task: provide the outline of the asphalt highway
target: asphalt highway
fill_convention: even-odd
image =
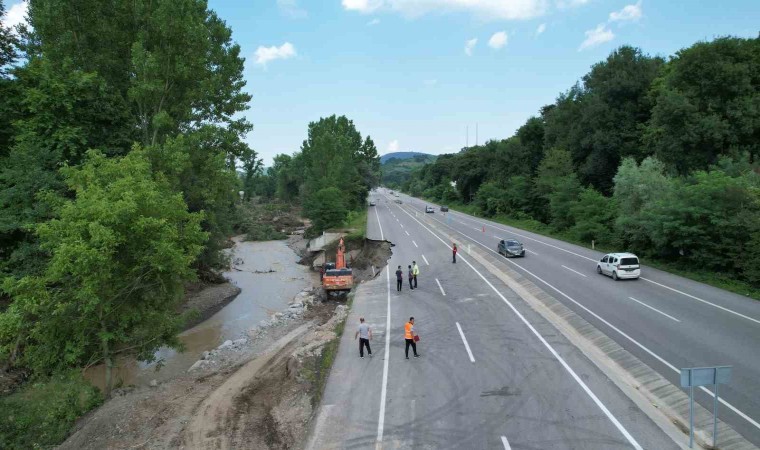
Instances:
[[[434,206],[436,212],[428,216],[444,227],[454,230],[467,237],[469,244],[494,252],[500,239],[513,238],[522,242],[527,250],[525,258],[504,258],[503,263],[522,273],[673,383],[679,385],[679,368],[733,365],[733,376],[730,384],[720,386],[719,417],[755,445],[760,447],[760,302],[643,265],[641,279],[618,281],[596,273],[596,262],[602,258],[603,253],[457,212],[441,213],[440,206],[401,194],[404,206],[424,214],[425,206]],[[712,409],[713,396],[705,390],[698,390],[695,398],[708,409]]]
[[[461,250],[456,264],[452,264],[450,244],[441,233],[425,225],[406,205],[395,204],[390,196],[373,193],[381,202],[369,210],[368,238],[388,240],[395,245],[388,266],[378,270],[378,275],[358,288],[313,428],[308,449],[352,448],[493,449],[671,449],[680,448],[664,430],[668,427],[649,417],[569,341],[500,280]],[[416,317],[415,329],[422,336],[417,348],[421,358],[404,359],[403,326],[410,316]],[[372,357],[359,358],[358,343],[353,337],[362,315],[373,330]],[[420,268],[419,289],[410,290],[405,271],[414,260]],[[394,272],[400,264],[405,274],[402,292],[397,292]],[[495,247],[495,237],[488,240]],[[584,270],[578,263],[573,268]]]

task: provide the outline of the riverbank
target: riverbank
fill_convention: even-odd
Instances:
[[[230,271],[224,274],[231,283],[207,287],[191,295],[187,306],[210,311],[240,289],[239,295],[204,321],[183,333],[183,341],[194,335],[207,340],[207,330],[211,330],[215,345],[205,351],[163,355],[169,362],[158,373],[143,367],[138,381],[116,389],[113,398],[80,420],[60,449],[135,448],[139,449],[192,448],[211,445],[215,448],[293,448],[303,441],[331,362],[330,356],[346,314],[345,301],[328,300],[321,292],[318,276],[296,262],[304,256],[305,243],[300,236],[292,236],[288,241],[256,242],[237,240]],[[255,286],[258,296],[249,295]],[[294,296],[285,293],[299,288]]]

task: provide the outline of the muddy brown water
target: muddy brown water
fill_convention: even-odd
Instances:
[[[183,373],[206,351],[214,349],[226,340],[234,340],[246,336],[246,332],[276,312],[286,309],[291,299],[299,292],[311,284],[312,275],[308,268],[297,263],[299,258],[287,245],[285,241],[244,242],[239,238],[234,238],[235,244],[231,250],[232,270],[223,274],[229,281],[241,289],[240,294],[229,304],[207,320],[180,334],[179,338],[186,348],[183,353],[170,348],[161,348],[156,352],[157,362],[148,364],[132,360],[120,360],[114,371],[114,386],[146,385],[152,380],[162,381]],[[101,389],[104,384],[104,365],[89,368],[84,376]]]

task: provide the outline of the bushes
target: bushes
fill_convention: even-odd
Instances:
[[[54,376],[47,380],[30,384],[20,391],[9,396],[0,398],[0,448],[13,449],[28,449],[49,447],[62,442],[77,419],[90,410],[101,404],[102,396],[98,390],[81,378],[79,371],[73,371]]]

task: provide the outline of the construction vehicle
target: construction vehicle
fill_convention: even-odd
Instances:
[[[331,292],[348,291],[352,289],[354,281],[352,269],[347,267],[345,261],[345,248],[343,238],[341,238],[338,245],[336,255],[336,259],[335,263],[325,263],[325,271],[322,280],[323,289],[329,293]]]

